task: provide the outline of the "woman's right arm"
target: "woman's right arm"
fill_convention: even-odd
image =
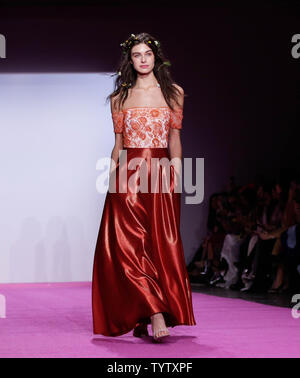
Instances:
[[[117,165],[119,158],[119,151],[123,149],[123,135],[122,131],[123,127],[123,118],[121,117],[122,113],[123,112],[119,112],[116,105],[116,101],[117,97],[113,97],[115,98],[112,98],[110,103],[111,107],[111,112],[113,116],[114,129],[115,135],[115,144],[112,151],[111,155],[111,159],[113,159],[115,163],[115,165]],[[110,172],[112,171],[113,167],[111,164]]]
[[[111,154],[111,158],[114,160],[115,164],[117,164],[119,157],[119,151],[123,149],[123,138],[122,134],[118,133],[115,133],[115,144],[114,146]]]

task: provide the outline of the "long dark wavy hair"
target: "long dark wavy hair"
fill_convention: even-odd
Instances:
[[[106,99],[107,102],[117,95],[116,104],[119,111],[128,97],[128,90],[130,87],[134,87],[137,79],[137,73],[132,64],[130,64],[131,56],[131,51],[134,46],[145,42],[153,51],[155,58],[155,64],[153,70],[153,72],[159,84],[164,97],[169,107],[173,110],[172,100],[179,106],[177,95],[180,95],[180,91],[173,85],[175,82],[172,78],[168,67],[170,64],[162,50],[161,43],[158,41],[151,35],[147,33],[140,33],[135,35],[133,34],[129,37],[123,45],[123,55],[116,71],[122,73],[115,78],[114,90]],[[188,95],[184,94],[185,98]]]

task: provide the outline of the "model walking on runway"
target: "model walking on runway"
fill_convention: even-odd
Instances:
[[[141,33],[137,35],[132,34],[121,46],[122,56],[118,71],[114,92],[109,96],[115,137],[115,144],[111,155],[110,184],[115,183],[116,191],[107,191],[95,251],[92,287],[93,333],[108,336],[117,336],[127,333],[133,329],[133,335],[137,337],[148,335],[147,325],[151,323],[153,340],[160,341],[170,334],[168,328],[178,325],[195,325],[190,284],[185,264],[184,253],[180,232],[180,207],[181,193],[175,190],[175,184],[181,176],[182,149],[180,135],[182,127],[184,95],[184,90],[172,80],[168,67],[169,63],[164,57],[160,42],[147,33]],[[173,161],[168,176],[164,167],[160,161]],[[151,190],[154,170],[157,174],[156,191]],[[165,192],[162,188],[169,177],[169,191]],[[148,184],[146,192],[143,184]],[[134,169],[129,165],[135,162]]]

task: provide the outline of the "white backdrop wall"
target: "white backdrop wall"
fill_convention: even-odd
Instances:
[[[0,283],[36,282],[91,281],[93,255],[105,197],[96,190],[96,179],[102,172],[96,169],[97,161],[103,157],[110,157],[114,141],[109,103],[105,104],[105,97],[113,90],[113,82],[110,73],[97,74],[0,74],[0,167],[1,171],[0,200]]]
[[[113,90],[113,81],[110,73],[78,74],[55,73],[29,74],[0,74],[0,164],[1,174],[0,197],[0,283],[91,281],[93,260],[106,192],[99,193],[96,187],[97,178],[103,174],[103,170],[97,169],[97,162],[103,158],[110,158],[115,139],[109,102],[105,103],[106,96]],[[182,215],[181,226],[186,262],[192,258],[206,229],[205,225],[207,206],[184,205],[184,193],[182,199]],[[222,177],[214,178],[214,185],[219,188]],[[199,223],[202,218],[203,228]]]

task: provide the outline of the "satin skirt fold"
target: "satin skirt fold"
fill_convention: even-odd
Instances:
[[[107,191],[95,250],[93,270],[92,291],[93,330],[95,334],[101,334],[107,336],[117,336],[127,333],[140,323],[151,323],[150,316],[159,312],[163,313],[167,327],[173,327],[177,325],[196,325],[193,312],[191,289],[185,262],[183,246],[180,234],[180,209],[181,193],[174,192],[175,174],[172,166],[169,177],[161,166],[150,163],[165,158],[170,159],[168,148],[136,148],[122,147],[127,156],[127,162],[121,164],[119,159],[115,169],[115,176],[116,192]],[[156,166],[156,183],[158,189],[155,193],[151,192],[151,173]],[[148,182],[148,192],[137,191],[144,181]],[[162,188],[168,176],[168,192],[163,192]],[[128,164],[135,158],[135,170]],[[141,174],[146,175],[146,180],[141,180]],[[125,172],[127,176],[126,179],[120,179]]]

